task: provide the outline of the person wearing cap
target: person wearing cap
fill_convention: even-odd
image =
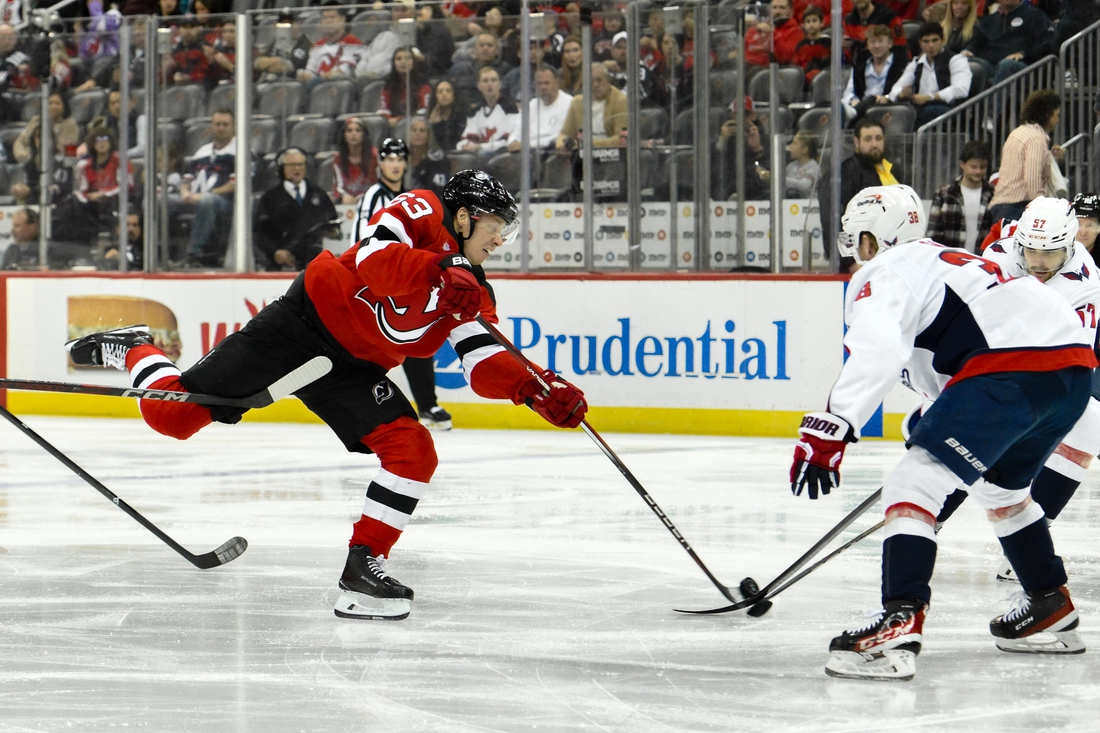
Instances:
[[[262,74],[268,74],[272,77],[295,77],[299,71],[304,70],[308,61],[312,43],[308,36],[301,30],[297,15],[281,12],[276,23],[277,31],[276,39],[263,55],[255,59],[253,65],[256,72]],[[288,28],[286,35],[282,40],[278,34],[278,28]]]
[[[253,227],[254,246],[257,268],[269,271],[300,271],[323,250],[322,236],[336,234],[337,211],[327,193],[307,179],[307,154],[300,149],[292,147],[285,150],[277,157],[278,174],[281,181],[264,193],[256,205]]]
[[[613,85],[617,88],[625,91],[628,81],[627,66],[628,36],[625,31],[620,31],[615,35],[611,49],[611,60],[603,62]],[[647,102],[653,95],[655,83],[654,72],[639,58],[639,78],[640,104]]]

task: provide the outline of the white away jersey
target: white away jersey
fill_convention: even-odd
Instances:
[[[1100,306],[1100,275],[1091,255],[1080,242],[1075,242],[1074,251],[1064,266],[1044,284],[1059,294],[1076,310],[1089,342],[1095,345],[1097,328],[1097,310]],[[1010,237],[993,242],[983,252],[982,257],[997,263],[1007,277],[1027,277],[1027,273],[1014,253],[1015,241]]]
[[[925,398],[933,400],[954,381],[987,373],[1030,371],[1051,371],[1071,366],[1096,367],[1096,360],[1076,314],[1057,293],[1032,278],[1008,279],[994,263],[961,249],[948,248],[927,239],[884,250],[852,277],[845,297],[845,321],[848,327],[844,340],[848,358],[830,395],[828,410],[848,421],[857,431],[869,418],[899,376],[902,382]]]

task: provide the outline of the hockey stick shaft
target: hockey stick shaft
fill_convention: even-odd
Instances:
[[[723,584],[714,576],[673,523],[629,469],[606,442],[585,419],[581,421],[581,427],[639,495],[723,596],[732,602],[737,601],[730,588]],[[549,391],[550,387],[542,377],[540,372],[530,360],[493,325],[478,314],[476,321],[504,348],[526,368],[545,390]]]
[[[750,597],[726,607],[700,611],[684,610],[676,609],[683,613],[704,615],[730,612],[750,607],[768,598],[769,594],[800,570],[823,548],[839,535],[858,518],[871,508],[881,497],[882,489],[879,488],[826,533],[823,537],[771,582],[757,593]]]
[[[331,369],[331,362],[327,357],[318,356],[294,370],[261,392],[245,398],[232,398],[178,391],[131,388],[119,388],[107,386],[45,381],[0,378],[0,389],[8,389],[32,391],[42,391],[111,396],[236,407],[251,409],[265,407],[303,387],[328,373]]]
[[[885,519],[865,530],[828,554],[769,592],[765,599],[773,598],[788,588],[801,580],[837,556],[885,526]]]
[[[0,415],[49,453],[158,538],[194,565],[202,569],[206,569],[227,563],[239,556],[247,547],[247,543],[242,537],[235,537],[213,551],[202,555],[195,555],[184,548],[73,461],[66,455],[39,435],[4,407],[0,406]]]

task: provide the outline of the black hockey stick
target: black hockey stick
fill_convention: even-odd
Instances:
[[[766,599],[773,598],[792,585],[798,582],[835,557],[885,526],[885,519],[868,528],[831,552],[779,586],[775,588],[767,594]]]
[[[333,366],[327,357],[317,356],[278,380],[266,389],[248,397],[232,398],[185,392],[131,388],[120,388],[105,386],[46,381],[0,378],[0,389],[9,389],[31,391],[43,391],[112,396],[246,408],[250,409],[265,407],[287,396],[327,374]]]
[[[732,602],[738,602],[732,591],[717,579],[698,556],[680,532],[629,469],[605,441],[591,426],[585,419],[580,425],[586,434],[592,439],[670,532],[723,596]],[[550,388],[532,362],[526,357],[494,326],[478,314],[476,321],[492,335],[494,339],[522,364],[548,393]]]
[[[180,545],[55,447],[40,436],[4,407],[0,406],[0,415],[75,473],[174,550],[198,568],[207,569],[226,564],[241,555],[247,548],[247,541],[241,537],[234,537],[213,551],[199,555],[195,555]]]
[[[881,497],[882,489],[879,488],[839,522],[805,553],[764,588],[741,601],[725,607],[707,610],[676,610],[682,613],[703,615],[725,613],[751,607],[763,601],[794,582],[783,583],[806,565],[821,549],[838,536],[853,522],[872,507]],[[840,553],[834,551],[826,560]],[[878,528],[877,526],[865,533],[868,534]],[[856,542],[852,541],[842,550]],[[824,561],[814,567],[819,567]],[[863,539],[863,535],[857,539]],[[804,577],[806,573],[798,577]]]

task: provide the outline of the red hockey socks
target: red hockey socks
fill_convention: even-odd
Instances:
[[[209,410],[202,405],[156,400],[139,400],[139,409],[147,424],[157,432],[170,437],[185,440],[199,430],[212,422]],[[187,391],[179,380],[181,372],[161,350],[150,344],[131,348],[125,358],[134,388],[155,389],[183,392]]]

